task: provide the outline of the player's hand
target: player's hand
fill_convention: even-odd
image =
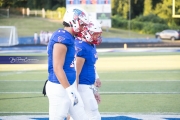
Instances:
[[[70,87],[66,88],[66,90],[71,101],[71,105],[74,106],[78,104],[78,100],[77,95],[76,97],[74,90],[75,92],[75,90],[74,86],[68,86]]]
[[[99,105],[101,101],[100,94],[98,92],[95,94],[94,95],[96,100]]]
[[[95,86],[99,88],[100,86],[101,88],[101,82],[99,78],[98,77],[95,81]]]

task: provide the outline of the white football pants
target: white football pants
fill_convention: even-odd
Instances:
[[[66,91],[61,84],[51,83],[53,82],[48,81],[46,85],[46,91],[49,101],[49,120],[64,120],[67,116],[69,112],[70,116],[75,120],[88,120],[88,118],[87,114],[86,114],[84,109],[84,105],[80,96],[76,89],[75,90],[77,91],[73,91],[78,99],[78,104],[74,106],[71,106],[71,102],[68,96]],[[73,85],[75,88],[76,82]]]
[[[83,101],[85,110],[89,118],[89,120],[101,120],[101,116],[98,109],[98,105],[93,92],[91,88],[90,90],[90,85],[86,85],[80,84],[78,86],[78,91]]]

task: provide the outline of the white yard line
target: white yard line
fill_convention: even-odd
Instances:
[[[180,115],[180,113],[170,112],[143,112],[145,113],[141,112],[134,112],[136,113],[130,112],[99,112],[104,116],[110,116],[125,115]],[[0,112],[0,114],[8,114],[12,113],[17,114],[48,114],[48,112],[26,112],[20,111],[18,112]]]
[[[180,94],[180,92],[98,92],[101,94]]]
[[[12,81],[17,82],[24,82],[22,81],[27,82],[34,82],[45,81],[47,80],[0,80],[0,82],[14,82]]]
[[[0,92],[0,94],[42,94],[42,92]]]
[[[145,113],[146,114],[142,113],[130,113],[132,114],[128,113],[119,113],[115,114],[110,113],[108,114],[100,113],[101,115],[101,119],[104,120],[108,119],[109,120],[135,120],[133,119],[140,120],[163,120],[167,119],[178,120],[180,119],[180,115],[179,113],[175,114],[167,113],[166,114],[162,113],[153,114]],[[11,115],[7,116],[0,116],[0,119],[3,120],[30,120],[34,119],[39,120],[43,119],[45,120],[49,119],[48,112],[0,112],[0,113],[9,114]],[[27,114],[44,114],[42,115],[25,115]],[[11,114],[16,114],[14,115]],[[19,114],[21,115],[18,115]]]
[[[48,112],[0,112],[0,114],[11,114],[9,113],[16,114],[48,114]]]
[[[101,94],[180,94],[180,92],[98,92]],[[42,94],[42,92],[0,92],[0,94]]]
[[[180,80],[100,80],[103,82],[180,82]],[[37,82],[42,81],[46,81],[44,80],[0,80],[0,82],[14,82],[12,81],[19,82],[24,82],[22,81],[27,82],[29,81],[30,82],[35,82],[39,81]]]

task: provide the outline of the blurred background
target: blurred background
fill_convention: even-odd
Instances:
[[[117,115],[112,117],[103,116],[103,120],[117,119],[126,120],[148,119],[157,120],[165,119],[170,120],[180,119],[180,48],[180,0],[0,0],[0,119],[12,120],[12,115],[39,115],[35,117],[30,117],[39,120],[48,120],[48,99],[42,95],[42,90],[44,83],[47,78],[47,45],[52,34],[56,29],[63,28],[62,23],[63,16],[67,8],[73,6],[78,6],[82,7],[88,11],[90,17],[98,20],[102,25],[103,32],[102,34],[103,40],[101,44],[97,46],[98,57],[97,68],[98,73],[102,82],[102,86],[99,91],[101,95],[102,101],[99,105],[99,109],[102,115]],[[7,57],[16,58],[22,60],[27,58],[41,61],[35,64],[29,63],[29,64],[21,62],[12,64]],[[15,118],[25,120],[24,116],[20,116],[23,118]],[[162,116],[163,115],[173,115],[171,116]],[[151,115],[149,116],[142,116],[144,115]]]
[[[138,45],[140,46],[170,46],[167,44],[171,44],[171,46],[176,46],[180,43],[171,43],[171,41],[176,42],[180,39],[180,2],[177,0],[0,0],[0,39],[1,41],[0,46],[6,46],[32,44],[30,45],[37,44],[47,44],[50,36],[56,29],[64,27],[61,24],[63,16],[65,12],[66,8],[73,6],[79,6],[83,8],[88,11],[90,17],[98,20],[102,24],[103,32],[103,44],[97,47],[123,47],[124,43],[158,43],[169,42],[160,45],[148,44]],[[170,30],[175,30],[173,31],[169,31],[164,35],[160,33],[164,30]],[[129,44],[128,48],[129,47],[137,46],[137,45]]]

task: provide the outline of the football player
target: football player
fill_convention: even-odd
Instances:
[[[84,105],[80,96],[76,88],[76,84],[77,85],[75,81],[76,77],[76,73],[74,65],[75,49],[75,40],[74,36],[82,31],[85,26],[89,24],[89,22],[88,15],[86,11],[80,8],[69,8],[71,9],[67,9],[63,18],[63,23],[64,27],[63,29],[59,29],[53,33],[50,40],[48,44],[48,79],[45,89],[46,87],[46,93],[49,100],[49,119],[52,120],[63,120],[67,117],[68,112],[74,120],[88,120],[87,115],[84,110]]]
[[[96,71],[95,65],[97,60],[98,60],[98,57],[96,49],[96,45],[99,45],[102,41],[101,35],[102,33],[101,25],[98,21],[94,20],[93,20],[87,25],[89,26],[84,27],[83,33],[82,31],[77,38],[75,42],[76,50],[76,76],[77,88],[83,101],[86,113],[88,114],[89,120],[101,120],[101,116],[98,109],[98,103],[100,103],[100,98],[97,87],[101,87],[101,83],[98,75]]]

